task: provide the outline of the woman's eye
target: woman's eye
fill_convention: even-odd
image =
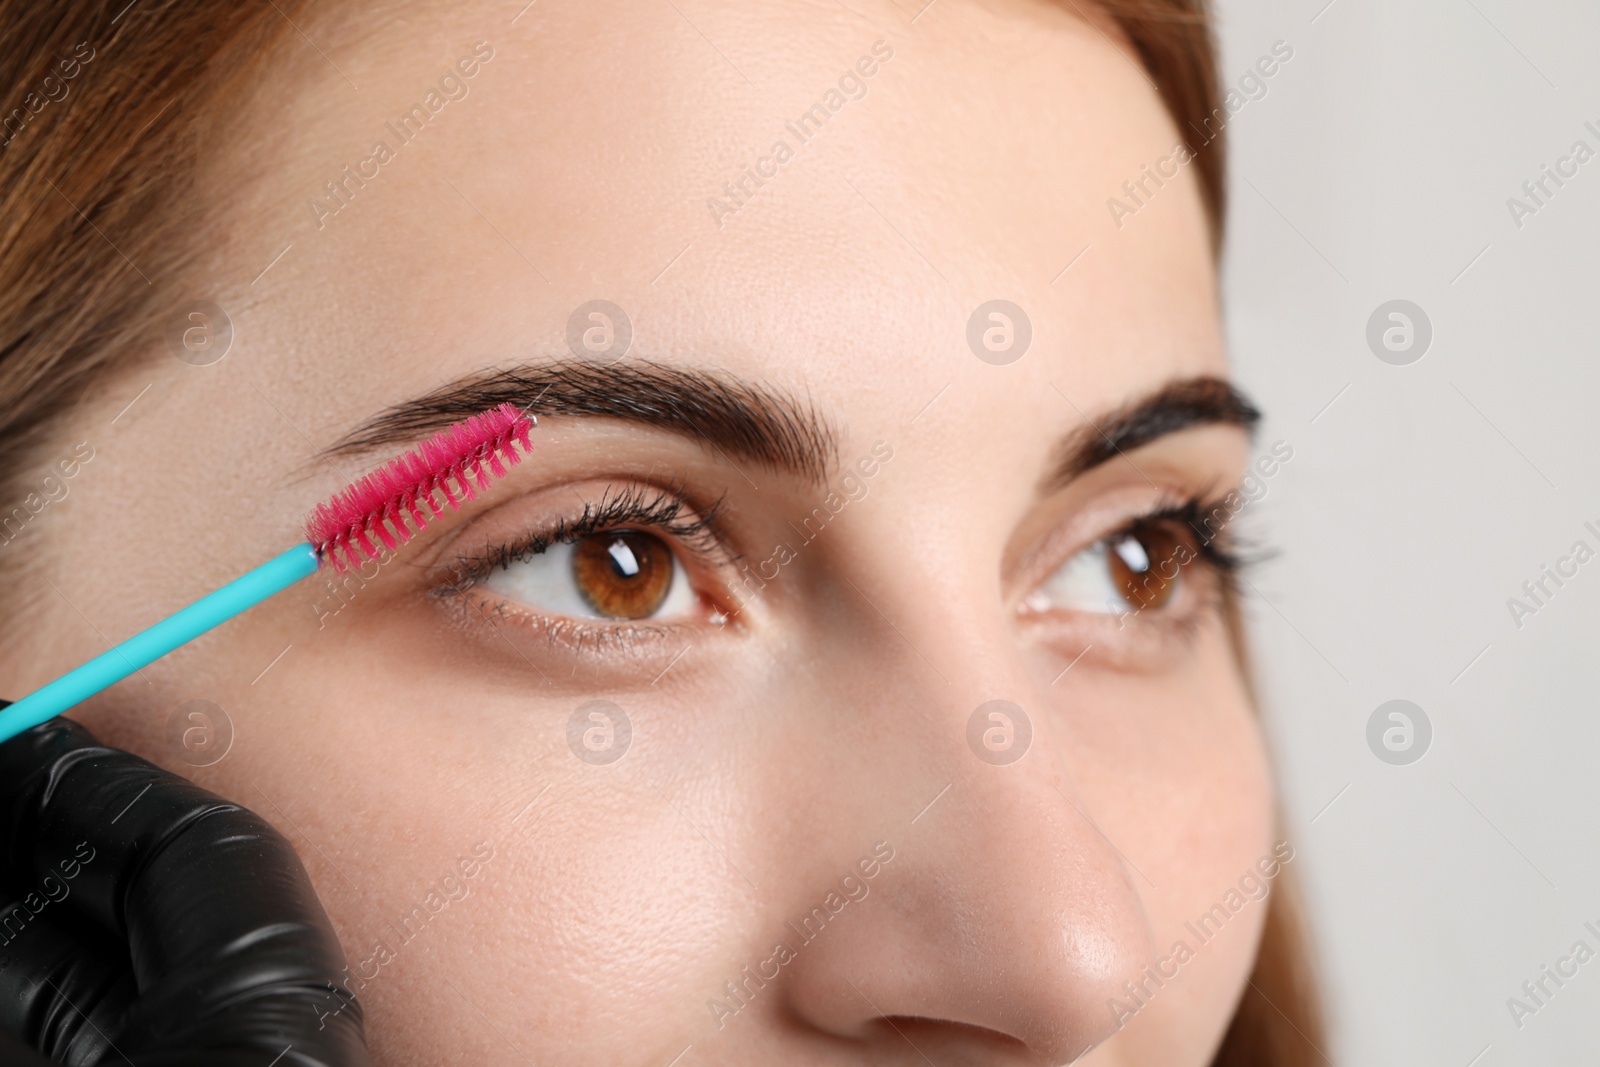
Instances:
[[[1026,606],[1035,611],[1066,610],[1118,614],[1160,608],[1170,603],[1181,590],[1186,566],[1199,556],[1192,538],[1169,523],[1142,523],[1126,531],[1104,539],[1074,554],[1028,597]]]
[[[698,600],[677,557],[662,538],[637,530],[614,530],[585,535],[570,542],[551,544],[544,551],[508,561],[485,577],[482,584],[489,591],[532,609],[568,617],[632,620],[677,616],[690,613]]]

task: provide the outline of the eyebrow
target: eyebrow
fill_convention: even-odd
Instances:
[[[666,430],[704,443],[723,454],[792,473],[821,484],[838,455],[837,435],[812,405],[783,392],[719,372],[672,367],[640,359],[612,365],[563,360],[487,371],[449,384],[420,397],[395,404],[354,429],[326,451],[329,456],[354,455],[385,445],[407,444],[505,402],[536,415],[614,418]]]
[[[1238,426],[1253,436],[1262,414],[1245,394],[1225,380],[1211,375],[1172,380],[1149,394],[1124,404],[1096,422],[1084,416],[1085,424],[1068,434],[1057,444],[1044,483],[1046,489],[1057,489],[1110,460],[1176,432],[1205,425]]]
[[[641,359],[612,366],[564,360],[485,371],[391,406],[355,428],[323,453],[331,457],[358,455],[387,445],[406,445],[505,402],[536,415],[611,418],[662,429],[705,443],[722,454],[760,463],[823,484],[838,455],[837,433],[812,405],[786,393],[720,372],[673,367]],[[1058,488],[1118,456],[1176,432],[1203,425],[1235,425],[1252,434],[1261,417],[1258,408],[1232,384],[1215,376],[1175,379],[1153,391],[1077,428],[1058,441],[1043,485],[1047,490]]]

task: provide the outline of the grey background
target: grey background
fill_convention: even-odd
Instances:
[[[1226,322],[1240,379],[1270,413],[1262,444],[1283,438],[1296,453],[1241,522],[1279,556],[1251,573],[1247,599],[1269,732],[1281,767],[1287,828],[1315,921],[1334,1026],[1327,1058],[1338,1065],[1533,1065],[1600,1062],[1600,957],[1590,961],[1518,1029],[1506,1001],[1581,938],[1600,952],[1584,921],[1600,926],[1600,625],[1600,558],[1590,562],[1518,630],[1506,602],[1581,537],[1600,550],[1583,521],[1600,522],[1597,337],[1600,333],[1600,157],[1590,162],[1518,230],[1505,202],[1581,137],[1600,150],[1584,120],[1600,125],[1600,5],[1578,1],[1525,3],[1518,0],[1220,0],[1223,78],[1234,81],[1279,38],[1296,53],[1230,124],[1232,213],[1225,259]],[[1416,302],[1433,321],[1432,348],[1411,366],[1386,365],[1366,347],[1366,321],[1375,307],[1396,297]],[[1427,755],[1404,767],[1381,762],[1366,745],[1366,721],[1377,706],[1396,697],[1416,702],[1434,726]]]

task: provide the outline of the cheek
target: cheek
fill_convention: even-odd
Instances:
[[[711,757],[693,734],[695,705],[617,693],[632,719],[632,747],[609,767],[582,763],[568,746],[568,716],[584,698],[530,681],[518,690],[482,686],[469,672],[395,677],[394,663],[432,664],[428,648],[396,630],[386,633],[359,599],[339,625],[304,640],[320,654],[254,687],[236,748],[206,784],[255,808],[279,826],[299,849],[353,964],[371,954],[373,938],[384,938],[398,957],[359,993],[376,1063],[505,1062],[505,1039],[482,1023],[486,1015],[536,1063],[556,1056],[570,1032],[582,1032],[586,1062],[630,1062],[643,1033],[653,1035],[702,1020],[703,1000],[746,961],[728,924],[749,889],[706,841],[731,842],[735,835],[697,809],[681,770]],[[494,846],[493,856],[467,884],[472,893],[429,918],[420,933],[403,945],[394,927],[482,840]],[[693,989],[699,996],[688,1013],[665,989]],[[306,833],[302,836],[261,799],[257,785]],[[635,1005],[624,1024],[614,1018],[617,998]]]

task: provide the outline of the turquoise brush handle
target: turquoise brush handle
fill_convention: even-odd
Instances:
[[[0,743],[46,721],[315,572],[320,561],[310,542],[299,545],[251,571],[0,711]]]

